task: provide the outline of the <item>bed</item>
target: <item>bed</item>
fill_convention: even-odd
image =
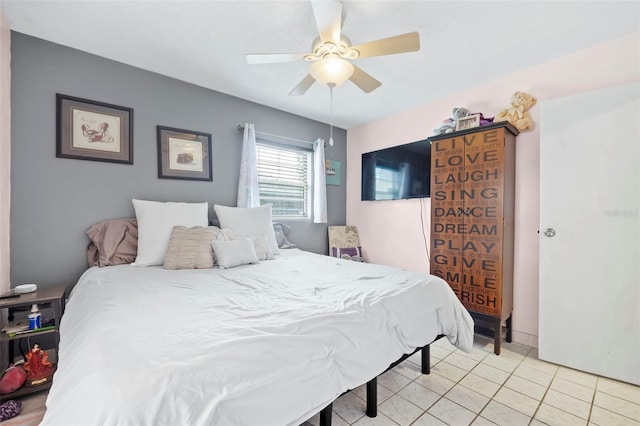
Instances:
[[[392,267],[355,262],[287,248],[271,260],[229,268],[189,269],[170,270],[160,266],[138,267],[126,264],[87,269],[71,293],[60,326],[59,359],[42,425],[178,425],[298,425],[322,410],[321,420],[330,421],[330,404],[343,393],[371,381],[398,359],[426,345],[442,334],[459,349],[470,350],[473,340],[473,321],[446,283],[437,277]]]

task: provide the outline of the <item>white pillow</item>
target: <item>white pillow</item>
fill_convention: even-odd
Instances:
[[[255,237],[251,237],[252,242],[253,242],[257,257],[261,261],[267,260],[271,260],[275,259],[272,251],[266,239],[262,236]]]
[[[220,230],[220,238],[215,238],[219,240],[224,240],[228,241],[236,239],[234,235],[232,230],[228,228],[224,228]]]
[[[206,227],[208,223],[208,203],[157,202],[132,199],[138,224],[138,247],[137,256],[133,266],[144,266],[163,265],[171,233],[174,226],[183,226],[188,227],[201,226]]]
[[[214,205],[214,210],[220,222],[220,228],[230,228],[233,232],[236,238],[251,237],[257,237],[262,236],[266,239],[273,254],[280,254],[272,223],[272,204],[267,204],[259,207],[249,208],[230,207],[218,205]]]
[[[225,269],[247,264],[260,263],[256,253],[253,242],[250,238],[229,241],[217,240],[212,240],[211,244],[216,254],[220,268]]]

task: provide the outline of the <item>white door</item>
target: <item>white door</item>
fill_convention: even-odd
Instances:
[[[540,132],[540,239],[539,328],[539,357],[543,360],[640,385],[640,83],[636,83],[552,100],[541,104]]]

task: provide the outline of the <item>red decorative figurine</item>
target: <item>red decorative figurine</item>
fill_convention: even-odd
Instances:
[[[25,362],[24,367],[27,372],[27,380],[31,386],[35,386],[47,382],[50,378],[54,371],[54,366],[48,359],[48,353],[42,350],[38,344],[34,344],[33,348],[26,354],[27,361]]]

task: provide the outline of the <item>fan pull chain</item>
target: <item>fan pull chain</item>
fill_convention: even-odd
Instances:
[[[332,146],[334,145],[333,136],[333,121],[334,117],[333,108],[333,89],[335,86],[335,84],[328,84],[330,91],[330,130],[329,145]]]

